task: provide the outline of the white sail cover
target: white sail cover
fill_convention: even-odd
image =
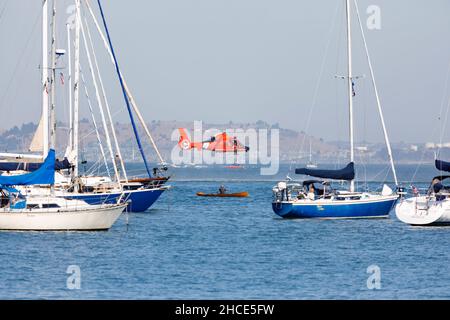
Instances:
[[[43,137],[44,131],[43,118],[41,115],[41,118],[39,122],[39,124],[36,130],[30,145],[29,147],[29,151],[32,152],[43,152]]]
[[[74,149],[73,151],[69,145],[66,149],[64,157],[72,164],[76,162],[76,154]]]

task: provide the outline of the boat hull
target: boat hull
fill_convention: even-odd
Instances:
[[[395,212],[398,219],[403,222],[411,225],[422,226],[450,225],[450,199],[444,199],[440,201],[433,199],[429,199],[425,196],[415,197],[401,200],[395,207]]]
[[[130,202],[127,209],[132,212],[143,212],[148,210],[157,200],[161,195],[167,188],[162,187],[162,188],[149,189],[139,190],[135,190],[125,193],[125,196]]]
[[[147,189],[126,191],[125,190],[123,198],[129,202],[127,208],[128,212],[143,212],[149,209],[167,188],[168,187],[162,187],[158,188]],[[65,194],[61,196],[67,199],[71,199],[82,200],[92,205],[105,203],[110,204],[116,203],[121,195],[121,192],[113,192],[109,193],[90,193],[82,194],[84,193],[74,194]]]
[[[122,205],[100,206],[92,206],[92,208],[81,208],[77,210],[50,210],[40,209],[36,210],[6,211],[0,211],[0,230],[36,231],[85,231],[108,230],[119,217],[127,204]]]
[[[393,208],[397,200],[397,196],[387,196],[375,199],[371,199],[347,201],[299,201],[295,202],[293,201],[273,202],[272,205],[273,211],[278,215],[284,218],[290,219],[295,218],[311,218],[334,219],[359,218],[388,218],[390,212]]]

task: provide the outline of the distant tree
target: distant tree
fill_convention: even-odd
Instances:
[[[29,134],[34,132],[37,126],[34,123],[30,122],[28,123],[22,124],[21,129],[22,133],[25,134]]]
[[[261,120],[257,120],[259,121],[255,121],[257,122],[255,123],[257,127],[261,128],[262,127],[268,127],[268,124],[265,122]]]
[[[14,127],[10,129],[5,132],[4,136],[13,135],[21,134],[20,133],[20,129],[16,126],[14,126]]]

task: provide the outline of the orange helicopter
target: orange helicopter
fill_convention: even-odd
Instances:
[[[223,132],[211,137],[209,140],[198,142],[192,142],[189,137],[185,128],[179,128],[178,130],[180,134],[178,145],[181,149],[188,150],[193,149],[197,149],[198,151],[205,150],[217,152],[249,152],[249,147],[244,145],[240,142],[238,140],[236,136],[230,136],[225,132]]]

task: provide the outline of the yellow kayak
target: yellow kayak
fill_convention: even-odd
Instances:
[[[210,197],[248,197],[249,193],[248,192],[230,193],[219,193],[209,194],[201,192],[196,193],[197,196]]]

